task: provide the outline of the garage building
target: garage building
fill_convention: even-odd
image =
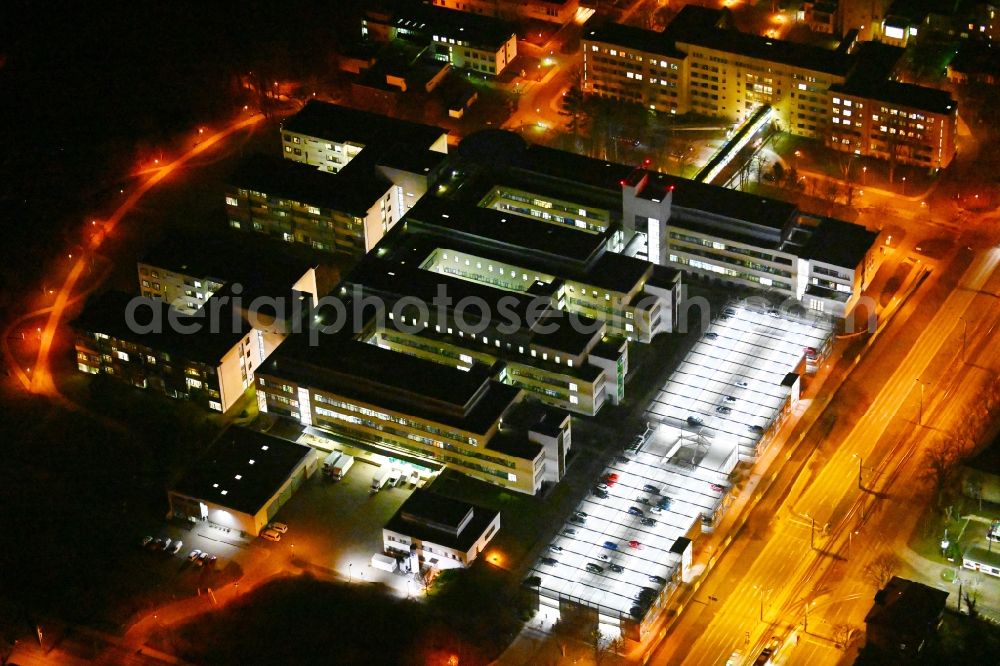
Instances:
[[[245,535],[257,536],[316,467],[311,448],[244,428],[232,427],[225,431],[211,447],[206,457],[196,464],[168,493],[171,515],[194,522],[204,521],[219,527],[238,530]]]

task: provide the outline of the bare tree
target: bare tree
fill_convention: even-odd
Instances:
[[[623,642],[620,637],[612,639],[604,637],[599,630],[595,628],[589,635],[590,641],[593,650],[594,666],[600,666],[613,654],[617,654]]]
[[[963,450],[963,440],[956,436],[941,438],[924,452],[924,461],[925,467],[922,474],[923,478],[932,484],[936,495],[936,505],[940,508],[944,493],[956,470],[960,461]]]
[[[978,593],[976,589],[967,589],[963,593],[964,600],[970,617],[975,618],[976,616],[976,607],[978,600]]]
[[[833,626],[833,639],[835,644],[842,649],[846,650],[850,643],[854,631],[854,627],[847,623],[839,623]]]
[[[886,551],[881,553],[865,566],[864,572],[869,581],[876,585],[878,589],[884,588],[901,567],[902,561],[898,556],[891,552]]]

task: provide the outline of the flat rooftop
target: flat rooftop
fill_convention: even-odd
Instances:
[[[621,46],[676,59],[684,59],[687,55],[677,49],[673,39],[663,33],[611,22],[592,27],[588,25],[583,34],[583,40],[592,41]]]
[[[957,108],[955,100],[946,91],[914,84],[891,81],[870,82],[866,81],[854,81],[849,79],[846,84],[830,87],[831,93],[840,93],[862,97],[898,106],[945,115],[949,115],[955,112]]]
[[[813,231],[811,237],[799,253],[799,257],[815,260],[845,268],[854,269],[862,262],[877,240],[879,234],[869,230],[862,226],[831,218],[823,218]]]
[[[321,101],[311,100],[300,111],[282,123],[282,130],[337,142],[354,142],[362,145],[377,144],[385,145],[402,144],[424,149],[430,148],[447,130],[433,126],[404,120]]]
[[[391,188],[391,183],[377,173],[371,160],[359,155],[338,173],[328,173],[313,166],[269,155],[257,154],[242,160],[226,181],[230,186],[259,192],[276,197],[362,217]],[[369,168],[360,168],[363,164]]]
[[[468,372],[398,352],[387,350],[358,341],[320,334],[316,345],[311,344],[308,332],[291,336],[259,367],[258,373],[291,380],[300,384],[427,420],[444,423],[471,432],[483,434],[490,430],[518,397],[520,389],[491,380],[490,368],[476,365]]]
[[[424,197],[407,213],[407,221],[421,228],[437,232],[444,236],[452,236],[478,244],[559,261],[570,261],[582,264],[588,262],[602,251],[606,242],[602,235],[587,233],[568,227],[547,223],[506,212],[449,201],[435,197]]]
[[[216,366],[241,338],[252,330],[249,324],[240,317],[233,317],[232,308],[225,304],[219,309],[221,325],[213,333],[208,318],[172,313],[179,325],[175,327],[170,324],[171,307],[159,298],[152,299],[117,291],[109,291],[89,300],[71,326],[77,330],[93,333],[103,333],[117,339],[129,341],[151,349],[170,353],[180,359],[186,359]],[[134,301],[142,304],[134,311],[134,321],[140,328],[132,325],[126,316],[127,306]],[[181,332],[182,327],[193,332]],[[146,332],[145,328],[160,328]]]
[[[473,47],[498,49],[515,35],[515,28],[513,24],[500,19],[406,0],[399,0],[391,4],[391,24],[397,27],[424,34],[442,36],[467,42]]]
[[[743,32],[729,26],[728,11],[689,5],[684,7],[670,23],[664,32],[665,37],[673,40],[677,43],[693,45],[817,72],[840,76],[846,75],[852,64],[851,59],[836,51],[806,44],[771,38]]]
[[[145,251],[139,258],[139,263],[184,275],[225,283],[240,283],[244,294],[284,295],[307,271],[320,267],[318,262],[294,257],[275,251],[274,245],[266,240],[229,230],[216,235],[172,233]]]
[[[252,515],[260,511],[282,486],[304,459],[311,454],[312,448],[236,426],[226,429],[211,446],[205,456],[192,465],[171,491],[200,500],[208,501]]]
[[[385,529],[406,535],[418,540],[432,543],[463,552],[468,552],[499,514],[498,511],[446,497],[425,489],[416,489],[385,525]],[[472,517],[461,530],[455,531],[451,528],[458,528],[471,511]],[[435,524],[447,528],[443,529],[436,528]]]

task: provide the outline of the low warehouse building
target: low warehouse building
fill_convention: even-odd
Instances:
[[[415,553],[423,566],[441,569],[465,567],[473,562],[499,530],[501,516],[498,511],[448,498],[426,490],[414,490],[410,497],[383,528],[384,549],[388,554],[400,557],[408,557]]]
[[[257,536],[315,468],[316,457],[311,448],[243,428],[233,427],[226,430],[212,446],[207,456],[192,468],[168,493],[171,515],[194,522],[204,521],[219,527],[238,530],[245,535]]]

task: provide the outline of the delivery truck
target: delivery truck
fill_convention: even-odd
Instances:
[[[372,555],[371,562],[371,566],[378,569],[388,572],[394,572],[397,567],[397,561],[395,558],[382,554],[377,553]]]
[[[322,470],[324,474],[328,476],[332,475],[334,469],[342,455],[340,451],[333,451],[323,460]]]
[[[354,463],[354,457],[346,454],[344,454],[338,459],[332,468],[330,475],[334,481],[338,481],[342,480]]]
[[[388,482],[392,473],[392,470],[388,468],[381,468],[373,478],[370,490],[370,494],[374,495],[385,486]]]

